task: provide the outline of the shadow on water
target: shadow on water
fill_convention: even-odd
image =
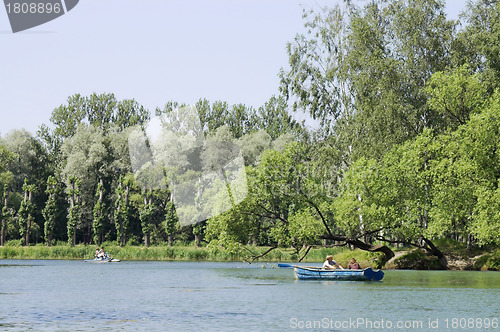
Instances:
[[[500,273],[493,271],[424,271],[402,270],[390,270],[385,272],[385,276],[383,280],[384,286],[391,287],[396,287],[400,286],[426,288],[462,288],[485,289],[496,289],[500,288]]]
[[[5,267],[32,267],[43,266],[45,265],[25,264],[0,264],[0,268]]]

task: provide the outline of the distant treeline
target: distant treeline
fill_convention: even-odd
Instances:
[[[51,125],[42,125],[35,137],[22,130],[14,130],[0,138],[0,187],[3,196],[1,242],[22,239],[25,245],[42,242],[67,241],[72,244],[116,241],[121,244],[190,242],[237,253],[247,250],[247,244],[268,246],[270,251],[279,247],[295,248],[298,260],[316,246],[347,245],[384,254],[383,262],[394,255],[389,246],[403,245],[423,249],[446,263],[444,254],[435,243],[437,239],[450,238],[475,246],[498,245],[500,240],[500,2],[478,0],[469,4],[460,22],[446,19],[443,1],[405,0],[380,0],[367,3],[351,2],[305,14],[306,33],[299,35],[287,45],[288,67],[280,72],[280,93],[257,109],[241,104],[233,105],[201,99],[196,104],[202,137],[214,146],[230,144],[239,148],[244,159],[248,194],[243,201],[228,210],[215,203],[206,214],[216,216],[181,227],[175,200],[175,188],[169,185],[159,188],[138,182],[130,157],[128,139],[132,127],[145,127],[154,116],[167,116],[184,105],[171,101],[153,114],[132,99],[119,101],[111,94],[74,95],[52,112]],[[291,117],[292,111],[303,111],[320,123],[318,128],[310,128]],[[190,180],[202,178],[202,166],[188,170]],[[202,192],[193,193],[193,201],[201,206]],[[199,154],[214,154],[205,146],[200,145]],[[173,173],[163,169],[166,184]],[[180,161],[175,167],[186,168]]]

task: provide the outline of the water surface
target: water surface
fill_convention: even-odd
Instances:
[[[70,261],[0,260],[0,330],[11,331],[119,331],[278,331],[301,330],[348,331],[498,331],[498,320],[500,316],[500,273],[469,271],[385,271],[383,282],[313,281],[295,280],[292,269],[277,269],[274,263],[260,263],[249,265],[245,263],[161,262],[127,262],[100,264]]]

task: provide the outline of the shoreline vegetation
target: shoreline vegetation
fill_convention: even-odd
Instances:
[[[250,263],[248,259],[249,253],[256,254],[263,253],[269,249],[268,247],[245,246],[238,253],[227,251],[222,248],[197,247],[184,245],[164,246],[134,246],[130,245],[122,247],[112,243],[104,246],[105,250],[114,257],[124,261],[191,261],[224,262],[238,261]],[[443,269],[433,257],[419,250],[405,248],[404,250],[395,251],[395,257],[381,267],[379,263],[382,259],[382,253],[373,253],[357,249],[353,250],[345,248],[313,248],[300,263],[322,263],[326,254],[333,254],[335,260],[342,266],[346,267],[351,258],[355,257],[362,267],[367,267],[388,269],[439,270]],[[42,244],[27,246],[7,245],[0,247],[0,261],[4,259],[69,260],[93,259],[95,245],[79,245],[73,246],[61,244],[49,247]],[[484,250],[480,252],[465,252],[456,246],[446,256],[448,264],[447,270],[467,270],[500,271],[500,249]],[[268,253],[263,260],[254,260],[252,264],[287,262],[297,262],[297,255],[294,249],[280,248]]]

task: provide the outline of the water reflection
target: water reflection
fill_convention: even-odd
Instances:
[[[0,288],[0,330],[23,331],[29,329],[38,331],[71,330],[91,331],[96,330],[118,331],[124,330],[173,331],[183,330],[278,331],[290,330],[290,320],[319,320],[332,317],[340,321],[352,319],[377,320],[417,320],[425,322],[438,319],[442,322],[448,317],[499,317],[498,303],[500,292],[500,272],[450,271],[385,271],[383,282],[296,281],[292,269],[276,269],[238,263],[168,262],[124,262],[116,264],[88,264],[76,261],[3,261]],[[354,330],[337,328],[340,332]],[[19,268],[20,263],[31,268]]]

